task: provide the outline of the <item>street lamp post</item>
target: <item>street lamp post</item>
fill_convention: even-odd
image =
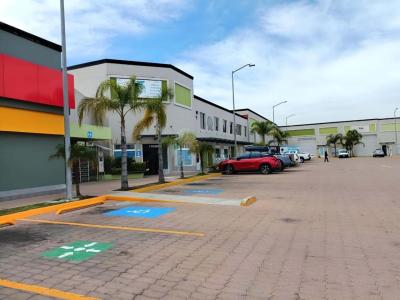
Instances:
[[[274,105],[273,108],[273,123],[275,123],[275,115],[274,110],[275,112],[275,107],[285,103],[287,103],[287,101],[283,101],[281,102],[280,102]]]
[[[288,124],[288,119],[291,117],[295,116],[295,114],[291,114],[287,116],[286,117],[286,127]]]
[[[236,118],[235,103],[234,84],[234,73],[246,67],[253,67],[256,65],[254,64],[246,64],[233,71],[232,72],[231,76],[232,80],[232,93],[233,111],[232,109],[233,115],[233,125],[234,139],[235,155],[237,155],[238,151],[237,147],[237,143],[236,124]]]
[[[398,142],[397,131],[397,126],[396,113],[398,109],[399,111],[399,109],[397,106],[394,111],[394,115],[395,129],[395,148],[396,156],[398,151],[398,145],[397,147]]]
[[[65,158],[66,192],[66,199],[71,201],[72,197],[72,178],[71,169],[69,165],[70,153],[70,136],[69,113],[68,88],[67,68],[66,47],[65,23],[64,0],[60,0],[60,6],[61,28],[62,50],[62,58],[63,98],[64,122],[64,132],[65,154]]]

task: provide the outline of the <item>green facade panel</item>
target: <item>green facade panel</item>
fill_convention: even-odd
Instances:
[[[112,136],[110,127],[104,127],[91,125],[83,124],[80,126],[77,124],[72,123],[70,126],[71,133],[71,137],[76,138],[90,139],[107,140],[111,140]]]
[[[324,128],[319,128],[319,134],[326,135],[333,134],[337,134],[338,132],[338,128],[336,127],[326,127]]]
[[[0,132],[0,191],[19,189],[65,184],[65,176],[64,161],[61,159],[49,159],[50,155],[54,154],[57,144],[63,144],[63,136],[42,135],[10,133]]]
[[[381,132],[393,132],[395,131],[395,127],[398,127],[397,128],[397,130],[400,131],[400,124],[395,125],[395,123],[387,123],[385,124],[381,124],[380,128],[381,130]]]
[[[175,101],[176,103],[187,107],[191,107],[192,103],[191,94],[191,90],[180,85],[176,83],[175,86]]]
[[[300,129],[296,130],[288,130],[287,132],[290,137],[301,136],[315,136],[315,130],[313,129]]]

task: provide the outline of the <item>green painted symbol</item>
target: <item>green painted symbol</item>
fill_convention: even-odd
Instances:
[[[103,243],[87,241],[77,241],[70,243],[46,252],[42,253],[42,256],[49,258],[54,258],[75,261],[83,261],[88,259],[112,247],[112,243]]]

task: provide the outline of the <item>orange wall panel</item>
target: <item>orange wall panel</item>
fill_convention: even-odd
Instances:
[[[20,109],[5,107],[0,107],[0,131],[12,132],[31,133],[43,134],[58,135],[64,135],[64,122],[63,115],[54,114],[42,112]]]

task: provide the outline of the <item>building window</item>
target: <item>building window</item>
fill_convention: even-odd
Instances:
[[[244,126],[244,136],[247,137],[247,126]]]
[[[221,157],[221,153],[220,148],[215,148],[215,155],[216,159],[219,159]]]
[[[223,133],[226,133],[227,131],[227,120],[223,120]]]
[[[233,122],[230,122],[230,134],[233,134]]]
[[[215,129],[215,131],[219,131],[219,118],[218,117],[214,117]]]
[[[226,148],[224,148],[224,157],[222,158],[228,159],[229,158],[228,149]]]
[[[206,129],[206,120],[205,113],[200,112],[200,125],[201,129]]]
[[[208,116],[207,119],[207,126],[208,130],[213,130],[213,118],[210,116]]]
[[[242,125],[238,124],[236,126],[236,134],[240,136],[241,136],[242,129]]]
[[[177,83],[175,83],[175,103],[190,108],[192,104],[191,95],[192,94],[191,90]]]
[[[192,166],[193,164],[192,160],[192,156],[189,149],[185,148],[182,149],[183,159],[183,165],[186,166]],[[181,158],[181,153],[180,149],[177,149],[176,151],[176,155],[177,159],[176,164],[178,166],[180,166]]]

